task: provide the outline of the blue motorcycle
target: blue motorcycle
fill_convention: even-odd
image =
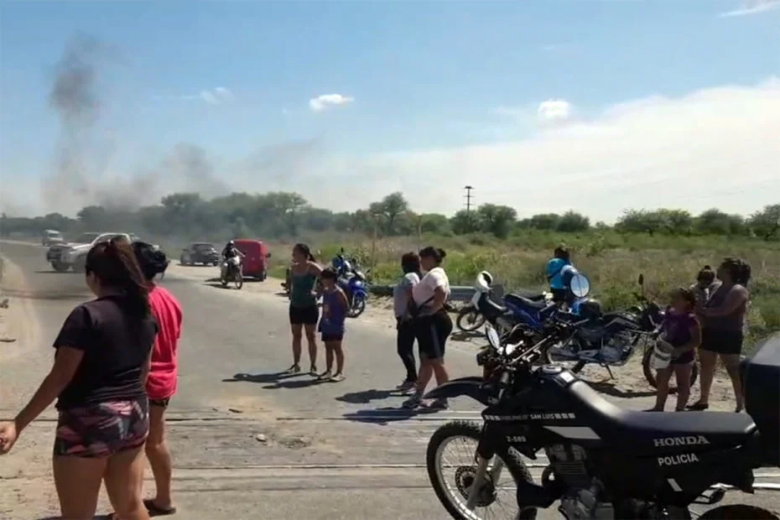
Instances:
[[[511,294],[505,295],[500,303],[494,300],[491,287],[492,277],[489,272],[483,271],[478,275],[475,285],[475,294],[470,304],[461,310],[456,320],[457,327],[465,331],[474,331],[487,322],[502,335],[513,330],[519,325],[533,332],[542,332],[546,321],[557,315],[577,317],[579,304],[586,300],[589,290],[589,283],[583,275],[577,274],[572,276],[569,285],[569,297],[567,301],[560,304],[553,302],[551,296],[547,293]]]
[[[368,283],[366,275],[371,271],[369,270],[364,272],[359,269],[354,259],[350,262],[343,257],[343,248],[340,253],[331,261],[338,274],[338,284],[344,291],[348,299],[349,305],[347,316],[351,318],[356,318],[362,314],[365,310],[368,297]]]

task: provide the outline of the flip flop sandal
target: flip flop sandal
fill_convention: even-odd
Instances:
[[[148,499],[143,502],[149,513],[150,517],[165,516],[174,515],[177,511],[175,507],[165,508],[156,505],[151,499]]]

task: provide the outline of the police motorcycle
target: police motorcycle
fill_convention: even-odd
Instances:
[[[489,348],[477,355],[477,363],[485,369],[484,377],[468,377],[450,381],[427,393],[425,399],[450,399],[465,395],[483,405],[482,422],[452,421],[438,428],[429,441],[426,456],[427,472],[434,491],[449,515],[456,520],[515,520],[536,518],[537,510],[556,507],[566,519],[690,519],[704,507],[711,508],[698,517],[703,520],[728,519],[779,519],[772,512],[745,504],[717,505],[731,489],[751,494],[757,489],[777,490],[777,484],[755,482],[754,470],[780,465],[780,337],[771,338],[758,347],[751,358],[743,362],[746,413],[701,412],[693,413],[652,413],[626,410],[618,407],[562,366],[536,365],[545,348],[570,336],[579,324],[555,317],[546,322],[543,338],[534,345],[505,343],[494,328],[488,327]],[[543,452],[546,462],[537,457]]]

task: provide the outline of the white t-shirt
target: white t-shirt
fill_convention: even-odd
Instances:
[[[414,285],[412,289],[412,295],[414,300],[418,307],[422,307],[420,315],[427,315],[426,308],[432,304],[436,288],[443,287],[448,299],[450,292],[450,287],[447,275],[443,268],[436,267],[424,275],[418,284]]]

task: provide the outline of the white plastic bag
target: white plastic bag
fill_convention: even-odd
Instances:
[[[668,367],[670,363],[672,353],[674,349],[670,344],[660,339],[656,343],[653,350],[650,361],[650,367],[655,370],[662,370]]]

